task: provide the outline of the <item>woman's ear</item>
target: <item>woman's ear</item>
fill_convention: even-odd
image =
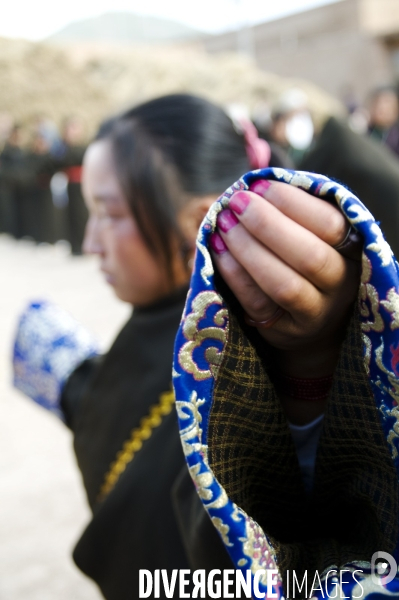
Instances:
[[[197,234],[202,221],[204,218],[210,207],[216,200],[218,196],[212,195],[201,197],[196,197],[192,199],[186,204],[183,207],[180,211],[178,217],[178,221],[183,235],[187,244],[187,247],[194,251]]]

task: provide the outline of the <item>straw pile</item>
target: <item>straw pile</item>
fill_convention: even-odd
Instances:
[[[93,127],[111,108],[106,91],[90,83],[83,71],[71,63],[64,51],[41,44],[33,43],[22,40],[11,40],[0,38],[0,113],[9,113],[18,122],[29,125],[34,119],[43,116],[49,117],[58,124],[72,114],[82,117],[88,124],[91,133]]]
[[[208,55],[192,46],[186,45],[171,47],[137,47],[123,48],[115,46],[78,45],[61,47],[0,38],[0,112],[8,111],[17,120],[27,122],[39,115],[46,115],[58,123],[71,114],[83,117],[87,124],[87,132],[90,136],[102,118],[110,114],[142,101],[162,94],[174,92],[189,92],[201,95],[222,104],[236,103],[245,104],[252,110],[261,102],[272,104],[282,92],[294,86],[302,89],[308,94],[309,104],[319,124],[331,115],[340,113],[342,109],[340,103],[311,83],[297,80],[290,80],[260,70],[245,58],[235,55]]]

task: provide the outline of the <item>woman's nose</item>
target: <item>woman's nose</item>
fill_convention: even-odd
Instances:
[[[88,221],[86,225],[85,233],[83,243],[83,252],[86,254],[95,254],[99,255],[103,254],[103,248],[100,235],[99,220],[95,217],[89,217]]]

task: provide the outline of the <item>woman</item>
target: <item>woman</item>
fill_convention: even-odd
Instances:
[[[173,405],[171,370],[174,340],[184,306],[193,260],[197,230],[210,205],[231,181],[252,167],[261,167],[268,163],[270,151],[266,143],[258,139],[251,124],[246,124],[242,133],[237,132],[230,118],[218,107],[202,99],[187,95],[174,95],[153,100],[104,123],[86,152],[83,171],[83,191],[90,215],[85,236],[84,251],[98,255],[106,279],[120,299],[134,305],[134,312],[105,357],[93,357],[94,344],[80,332],[75,333],[71,322],[61,327],[59,313],[45,305],[35,304],[22,322],[16,349],[16,384],[30,395],[37,382],[37,371],[28,372],[29,352],[26,348],[27,337],[33,341],[35,365],[39,352],[37,319],[42,315],[47,331],[52,329],[53,341],[43,340],[41,360],[45,384],[35,398],[61,414],[74,434],[74,446],[93,517],[74,550],[74,558],[78,566],[97,582],[106,598],[112,600],[139,597],[139,569],[171,569],[189,566],[172,503],[171,489],[184,464]],[[212,548],[221,550],[222,562],[229,559],[211,527]],[[49,371],[56,373],[49,383]]]

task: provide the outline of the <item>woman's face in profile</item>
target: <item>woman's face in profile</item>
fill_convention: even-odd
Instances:
[[[86,152],[83,165],[83,193],[89,212],[89,219],[87,223],[83,248],[86,253],[99,255],[101,263],[100,267],[107,281],[114,289],[117,296],[122,300],[137,306],[144,306],[156,301],[170,291],[170,285],[164,269],[147,247],[138,228],[119,183],[113,163],[110,142],[101,140],[91,144]]]

